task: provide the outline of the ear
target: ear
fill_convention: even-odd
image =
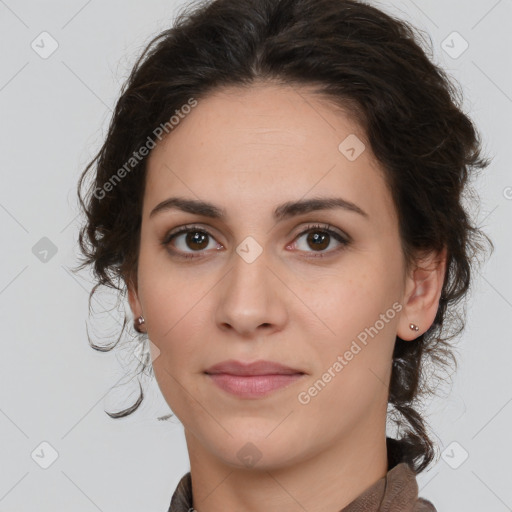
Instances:
[[[434,251],[420,257],[416,261],[413,269],[406,279],[405,294],[403,302],[404,307],[399,321],[397,335],[404,340],[413,340],[428,330],[433,323],[437,312],[444,282],[446,269],[447,250],[445,246],[441,252]],[[409,328],[411,322],[419,327],[418,332]]]
[[[134,279],[132,275],[127,281],[128,299],[131,310],[134,318],[137,318],[142,315],[142,308],[138,296],[137,286],[136,281],[136,276]]]

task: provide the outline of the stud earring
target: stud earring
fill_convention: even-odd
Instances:
[[[145,320],[143,316],[139,316],[134,322],[134,327],[137,332],[141,333],[140,326],[145,323]]]
[[[418,331],[419,329],[420,328],[416,325],[412,323],[409,326],[411,330]]]

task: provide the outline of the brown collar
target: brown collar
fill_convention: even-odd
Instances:
[[[431,502],[418,497],[418,489],[415,473],[407,463],[403,462],[396,465],[383,477],[368,488],[352,502],[339,512],[437,512]],[[193,510],[191,478],[189,471],[181,479],[173,495],[168,512],[189,512]]]
[[[402,462],[390,469],[387,474],[368,488],[352,502],[339,512],[436,512],[436,510],[431,502],[418,497],[418,488],[415,473],[406,462]]]

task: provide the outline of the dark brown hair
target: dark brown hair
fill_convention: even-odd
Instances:
[[[153,39],[137,60],[117,102],[103,146],[84,171],[78,184],[78,198],[87,218],[79,233],[79,245],[84,257],[78,269],[91,264],[96,280],[90,299],[99,285],[115,289],[123,298],[128,282],[136,277],[147,156],[126,168],[126,163],[177,110],[194,98],[197,102],[216,89],[226,86],[249,87],[257,81],[270,81],[291,85],[309,85],[344,109],[349,109],[364,128],[371,148],[381,164],[399,216],[399,230],[407,268],[414,264],[417,251],[448,249],[447,271],[434,324],[412,343],[396,338],[389,394],[389,415],[399,432],[398,439],[387,438],[390,461],[399,456],[420,473],[434,460],[434,445],[428,435],[426,423],[417,409],[421,398],[433,394],[445,372],[457,364],[450,341],[464,329],[465,306],[461,299],[467,295],[476,262],[487,241],[493,249],[492,242],[472,221],[463,204],[464,191],[475,205],[478,198],[468,179],[489,164],[481,155],[479,137],[470,118],[463,112],[461,91],[438,65],[432,63],[432,51],[423,34],[408,24],[357,0],[212,0],[189,4],[177,17],[173,26]],[[127,322],[126,314],[117,342],[108,348],[90,344],[98,350],[110,350],[118,342]],[[137,404],[113,417],[125,416],[138,407],[143,396],[142,389]],[[82,189],[91,170],[94,174],[85,194]],[[125,165],[122,180],[111,180]]]

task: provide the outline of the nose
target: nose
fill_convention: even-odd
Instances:
[[[283,330],[288,320],[288,310],[286,306],[287,290],[281,279],[275,275],[279,272],[270,267],[264,250],[254,261],[249,262],[237,254],[233,254],[233,265],[217,290],[219,299],[216,311],[216,324],[222,331],[235,333],[240,337],[255,338],[263,334],[267,335]]]

